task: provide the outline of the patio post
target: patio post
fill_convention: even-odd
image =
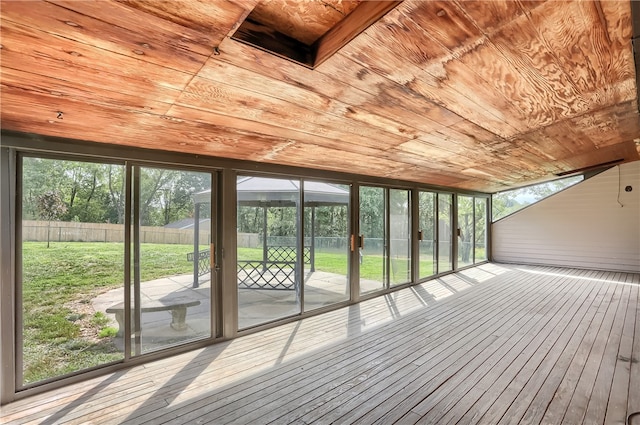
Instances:
[[[196,201],[194,211],[194,239],[193,243],[194,247],[193,260],[193,288],[199,288],[199,235],[200,213],[200,203]],[[210,255],[214,255],[211,252]]]
[[[310,271],[315,273],[315,215],[316,207],[317,206],[313,205],[311,211],[311,235],[310,258]]]
[[[296,257],[294,273],[295,271],[295,285],[297,296],[297,302],[301,302],[300,298],[301,290],[300,286],[304,279],[304,231],[303,227],[304,213],[301,207],[301,200],[304,196],[304,188],[302,187],[299,195],[299,199],[295,199],[296,217]]]
[[[268,208],[266,203],[263,207],[263,271],[266,271],[267,267],[268,258],[267,235],[267,214]]]

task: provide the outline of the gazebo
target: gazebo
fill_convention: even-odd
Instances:
[[[319,206],[342,206],[349,205],[350,192],[336,185],[322,182],[305,181],[302,189],[300,180],[247,176],[237,178],[237,202],[239,206],[261,207],[263,211],[263,225],[262,240],[263,258],[261,264],[263,271],[268,270],[270,266],[285,262],[291,263],[295,261],[302,263],[309,262],[312,272],[315,271],[315,209]],[[270,207],[298,207],[302,196],[303,207],[311,207],[311,234],[309,247],[301,247],[300,238],[296,238],[296,247],[269,247],[267,241],[267,212]],[[194,214],[194,251],[188,258],[194,260],[194,287],[198,287],[198,277],[208,272],[210,268],[209,250],[200,251],[198,238],[200,219],[200,204],[210,203],[211,193],[210,189],[193,195],[195,205]],[[256,286],[264,289],[290,289],[297,284],[297,275],[289,285],[283,282],[270,283]],[[300,223],[301,208],[297,208],[297,222]],[[300,254],[301,259],[296,259],[296,253]]]

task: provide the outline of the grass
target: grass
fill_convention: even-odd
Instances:
[[[76,242],[52,243],[49,249],[44,242],[25,242],[23,246],[22,295],[23,309],[23,379],[26,384],[115,361],[122,359],[122,353],[115,345],[113,339],[117,330],[110,326],[108,317],[100,312],[89,314],[91,301],[97,295],[110,289],[123,287],[123,243],[86,243]],[[141,251],[141,272],[142,282],[165,276],[188,273],[192,271],[194,265],[186,260],[186,253],[192,250],[192,246],[184,245],[143,244]]]
[[[315,264],[316,270],[331,273],[342,275],[347,275],[348,265],[348,258],[346,252],[315,252]],[[360,276],[362,279],[382,281],[383,273],[383,255],[365,254],[360,263]],[[263,252],[261,248],[238,248],[238,260],[251,261],[262,261],[263,256]],[[397,259],[392,259],[392,272],[395,271],[398,283],[407,281],[404,271],[408,268],[407,260]],[[421,259],[420,264],[421,275],[425,275],[431,274],[433,269],[433,261],[430,259]]]
[[[116,330],[103,312],[92,312],[91,301],[98,295],[111,289],[123,287],[124,267],[123,243],[53,242],[49,248],[42,242],[24,242],[23,247],[22,293],[23,331],[23,379],[25,384],[32,383],[122,359],[123,354],[114,343]],[[187,253],[192,251],[191,245],[143,244],[141,248],[141,282],[168,276],[192,273],[193,263],[187,261]],[[346,253],[315,252],[316,270],[337,274],[346,275],[348,259]],[[361,275],[363,279],[381,280],[383,265],[383,256],[365,255],[360,266]],[[262,260],[262,249],[238,248],[239,260]],[[406,270],[406,262],[394,264],[399,270]],[[431,268],[431,261],[421,261],[421,267]]]

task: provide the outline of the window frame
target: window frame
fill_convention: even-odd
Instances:
[[[16,388],[15,369],[3,374],[0,381],[0,403],[5,403],[39,393],[157,359],[164,358],[218,342],[358,303],[363,300],[379,296],[457,271],[456,264],[452,263],[451,270],[441,271],[436,259],[436,274],[420,279],[417,269],[419,260],[417,244],[418,190],[436,193],[435,205],[437,218],[439,196],[448,195],[452,197],[451,218],[455,226],[455,194],[462,194],[488,198],[488,212],[491,207],[491,194],[461,190],[388,178],[367,177],[354,174],[206,156],[76,140],[3,131],[3,145],[0,149],[0,196],[2,200],[16,199],[19,186],[17,164],[19,156],[31,156],[102,163],[126,164],[130,168],[134,163],[147,166],[209,172],[215,177],[212,187],[217,207],[217,262],[220,266],[217,289],[211,294],[219,308],[216,312],[216,332],[210,339],[147,354],[129,360],[68,375],[50,382],[41,383],[27,388]],[[363,296],[359,294],[359,266],[356,255],[352,253],[349,260],[350,288],[351,298],[347,301],[253,328],[241,331],[237,331],[237,309],[233,307],[237,303],[236,274],[235,270],[237,238],[235,226],[229,230],[225,223],[236,222],[236,178],[238,174],[272,176],[344,184],[350,187],[349,233],[354,238],[359,232],[359,187],[363,185],[409,190],[410,208],[411,278],[409,282]],[[2,344],[0,355],[3,364],[15,364],[15,299],[18,263],[16,257],[17,241],[21,239],[16,202],[0,202],[0,246],[2,250],[0,257],[2,283],[0,305],[0,337]],[[436,221],[436,243],[434,247],[439,257],[439,227]],[[489,259],[491,230],[487,221],[487,251]],[[452,242],[456,242],[452,230]]]

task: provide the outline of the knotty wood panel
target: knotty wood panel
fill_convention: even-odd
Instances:
[[[127,91],[120,91],[115,87],[102,87],[98,89],[90,82],[86,85],[75,84],[71,82],[62,80],[53,76],[39,76],[36,80],[30,72],[6,67],[2,69],[2,79],[0,83],[4,89],[11,89],[21,94],[24,99],[19,100],[25,103],[32,94],[43,94],[52,96],[49,106],[55,105],[57,98],[72,99],[91,105],[95,104],[121,108],[121,111],[133,111],[160,114],[164,114],[170,107],[169,103],[143,97],[138,94]],[[75,108],[65,110],[60,107],[61,112],[76,113]],[[10,108],[1,110],[3,114],[8,113]],[[33,105],[39,109],[46,105]],[[52,118],[48,114],[46,118]]]
[[[3,20],[8,20],[42,30],[50,34],[65,37],[99,49],[117,53],[144,61],[190,73],[197,72],[212,51],[210,43],[202,40],[202,35],[189,29],[111,2],[87,1],[67,1],[54,4],[46,2],[35,8],[29,2],[12,2],[3,9]],[[144,18],[146,25],[152,27],[155,31],[140,32],[135,25]]]
[[[251,120],[226,116],[206,110],[174,105],[170,110],[171,115],[187,121],[194,121],[219,125],[230,125],[234,128],[240,129],[249,134],[252,130],[264,134],[267,139],[274,132],[280,136],[284,134],[289,138],[276,146],[271,144],[271,150],[264,146],[252,155],[251,159],[255,160],[292,165],[298,164],[302,157],[306,155],[310,156],[309,164],[319,169],[338,171],[346,169],[365,175],[371,175],[371,166],[375,166],[385,170],[385,176],[396,178],[400,176],[409,175],[416,177],[426,171],[404,161],[399,161],[392,153],[388,154],[380,149],[376,150],[372,147],[359,145],[352,143],[346,145],[338,140],[323,137],[317,134],[297,132],[293,130],[284,130],[280,127],[257,123]],[[458,178],[442,175],[434,175],[434,184],[450,185],[456,182],[460,182]],[[371,160],[367,163],[360,163],[356,160],[363,154],[371,155]],[[239,153],[241,144],[235,145],[236,149]],[[280,137],[272,136],[273,141]],[[213,151],[216,146],[210,146]]]
[[[611,145],[618,144],[623,140],[629,140],[636,138],[640,135],[640,121],[637,114],[634,113],[633,108],[636,102],[634,101],[629,101],[574,118],[567,122],[567,125],[578,129],[586,137],[591,140],[594,146],[598,148]]]
[[[640,137],[635,63],[629,40],[633,34],[631,9],[628,1],[530,1],[458,2],[405,0],[313,71],[230,39],[230,35],[259,2],[255,0],[184,1],[59,1],[4,1],[1,12],[2,87],[12,104],[2,101],[2,128],[85,140],[110,141],[172,151],[182,149],[175,139],[180,138],[190,152],[348,172],[354,163],[366,174],[487,191],[553,178],[554,174],[618,159],[633,161],[640,159],[640,148],[634,141]],[[78,125],[47,122],[60,109],[66,117],[85,116]],[[300,21],[309,22],[303,11],[314,6],[326,10],[328,2],[298,3]],[[330,2],[336,9],[334,16],[347,14],[353,5]]]
[[[367,97],[360,93],[354,93],[354,96],[345,95],[335,99],[319,93],[309,86],[298,87],[282,81],[258,74],[218,61],[210,60],[198,75],[216,82],[219,86],[232,85],[238,90],[248,89],[252,92],[278,99],[283,102],[292,103],[286,108],[297,108],[299,104],[325,115],[330,115],[332,126],[341,121],[345,124],[339,128],[347,128],[352,125],[352,120],[357,121],[363,128],[369,126],[373,128],[366,136],[390,142],[393,135],[405,138],[418,138],[418,132],[403,122],[394,121],[387,116],[386,110],[381,109],[380,114],[373,113],[372,108],[368,107],[360,107],[359,102],[365,102]],[[248,100],[242,95],[243,102]],[[420,126],[424,128],[433,129],[432,127]],[[361,99],[355,99],[358,94]]]
[[[178,2],[167,0],[117,0],[130,8],[142,11],[146,14],[158,17],[207,35],[211,41],[211,47],[217,46],[246,12],[244,7],[231,1],[225,0],[218,0],[213,2],[191,1],[184,1]]]
[[[510,22],[524,14],[526,10],[522,7],[522,2],[491,2],[472,0],[464,0],[460,5],[468,17],[483,34],[490,37],[506,22]],[[535,1],[535,7],[544,3],[541,1]]]
[[[372,139],[378,141],[381,146],[397,144],[403,141],[404,137],[361,126],[354,125],[353,120],[344,120],[336,116],[329,116],[317,113],[312,110],[279,99],[260,95],[249,90],[236,87],[232,88],[222,83],[212,83],[208,80],[196,77],[192,81],[176,103],[190,107],[195,107],[233,116],[240,117],[292,129],[298,129],[352,143],[357,143],[366,146],[370,144]],[[334,122],[342,122],[342,126],[336,126]]]
[[[630,96],[628,89],[621,93],[614,91],[608,92],[608,86],[614,87],[621,82],[629,78],[629,66],[634,62],[629,51],[621,55],[621,43],[631,37],[631,25],[620,21],[621,8],[629,6],[617,1],[617,5],[608,7],[607,12],[610,16],[606,16],[602,4],[608,2],[575,2],[560,10],[548,4],[534,10],[531,15],[531,19],[537,30],[543,37],[554,53],[554,57],[573,85],[584,96],[587,101],[602,105],[610,104],[612,99],[608,96],[617,95],[623,102],[625,97]],[[610,38],[609,32],[616,35]],[[551,25],[552,21],[557,25]]]
[[[39,93],[35,93],[26,98],[20,90],[2,87],[3,108],[2,122],[19,130],[26,131],[30,128],[38,127],[40,134],[63,137],[76,130],[91,131],[95,133],[95,141],[107,143],[153,148],[160,142],[166,150],[179,152],[196,153],[233,157],[237,154],[239,145],[249,148],[260,158],[282,143],[280,138],[203,123],[190,122],[163,117],[143,112],[132,114],[112,106],[96,105],[89,106],[83,103],[83,113],[73,113],[78,110],[77,101]],[[163,131],[157,134],[160,140],[153,140],[148,137],[159,126],[163,126]],[[14,116],[26,117],[18,121],[12,121]],[[58,110],[63,112],[62,120],[57,118]]]
[[[59,36],[43,33],[42,31],[3,19],[0,28],[2,32],[2,67],[23,70],[31,73],[36,81],[39,75],[50,76],[73,84],[88,85],[97,89],[105,88],[109,89],[114,86],[125,92],[163,102],[173,102],[190,78],[188,73],[170,69],[130,57],[106,51]]]
[[[459,122],[461,118],[434,104],[429,104],[425,99],[419,100],[408,96],[406,88],[380,78],[377,84],[367,84],[356,88],[343,78],[354,73],[355,63],[345,59],[346,63],[338,69],[335,65],[337,55],[321,67],[313,71],[301,68],[284,60],[257,50],[251,52],[249,47],[239,43],[227,43],[222,46],[224,55],[214,57],[201,69],[200,76],[218,81],[226,73],[226,81],[233,81],[232,84],[240,84],[241,79],[248,79],[252,90],[262,93],[284,96],[301,101],[323,111],[332,112],[327,107],[339,103],[341,110],[333,110],[339,113],[348,112],[350,118],[358,119],[358,111],[375,113],[373,120],[367,119],[366,124],[378,126],[393,119],[391,131],[397,133],[399,129],[408,127],[425,132],[446,129],[446,125],[452,122]],[[232,60],[233,64],[228,63],[230,57],[237,58],[247,58],[247,60]],[[411,136],[402,131],[404,137]],[[264,84],[266,77],[269,84]]]
[[[478,91],[487,91],[483,88],[468,87],[469,81],[454,88],[442,64],[425,70],[410,62],[411,58],[404,55],[398,45],[403,44],[403,40],[397,38],[392,34],[386,34],[381,30],[375,34],[371,31],[366,32],[342,50],[346,54],[368,69],[381,72],[383,76],[416,92],[433,102],[442,106],[486,129],[501,136],[506,137],[516,134],[517,130],[507,123],[505,116],[507,112],[493,105],[493,100],[487,103],[487,97],[481,98]],[[412,38],[417,36],[420,43],[433,43],[422,35],[411,34]],[[397,67],[397,61],[399,57],[404,63],[403,67]],[[391,44],[388,40],[395,40]],[[386,17],[382,20],[392,19]]]

